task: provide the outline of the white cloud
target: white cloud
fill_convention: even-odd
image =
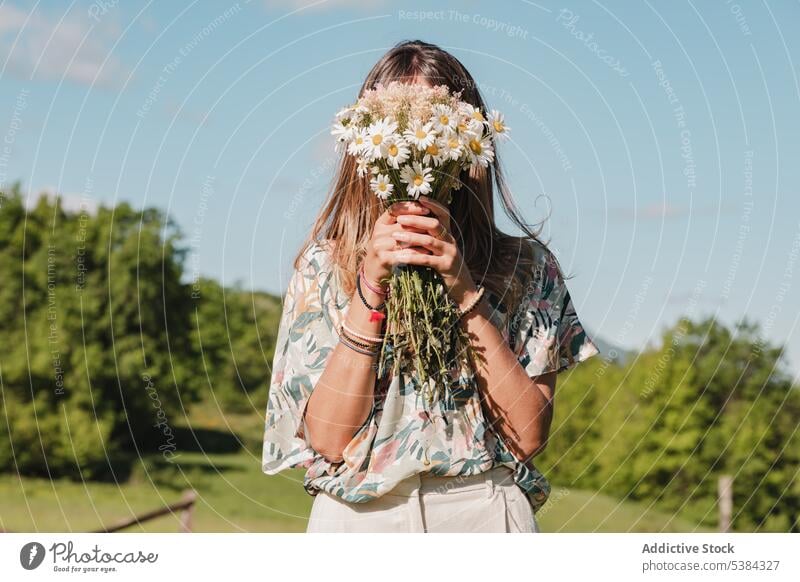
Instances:
[[[83,194],[76,194],[60,192],[54,187],[46,187],[36,192],[30,192],[25,198],[25,207],[33,210],[41,198],[45,198],[52,204],[58,196],[61,200],[61,206],[64,211],[70,213],[78,214],[82,212],[91,215],[96,215],[99,207],[98,201]]]
[[[26,19],[26,14],[22,11],[10,5],[2,5],[0,8],[0,34],[3,34],[7,31],[15,31],[23,27]]]
[[[66,14],[46,13],[40,9],[30,12],[10,4],[2,4],[0,8],[0,62],[4,63],[7,70],[25,78],[54,79],[66,79],[84,85],[119,86],[126,72],[118,58],[112,56],[103,64],[114,41],[119,37],[120,30],[109,17],[95,24],[86,13],[74,12]]]

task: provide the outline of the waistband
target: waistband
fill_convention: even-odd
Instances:
[[[441,476],[434,475],[428,472],[417,473],[399,482],[385,495],[393,497],[409,497],[419,495],[431,495],[470,491],[485,488],[489,495],[493,494],[495,485],[513,483],[514,472],[509,467],[498,465],[486,471],[475,475]]]

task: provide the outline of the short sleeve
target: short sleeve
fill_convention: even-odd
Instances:
[[[315,463],[328,462],[311,447],[306,430],[304,414],[308,400],[324,369],[329,357],[338,342],[328,303],[335,299],[326,297],[332,290],[328,280],[320,271],[320,256],[313,244],[302,256],[302,265],[293,272],[285,296],[277,335],[267,407],[262,459],[262,470],[268,474],[275,474],[285,469],[295,467],[309,467]]]
[[[534,268],[521,303],[512,324],[515,353],[531,378],[550,372],[559,372],[571,368],[576,364],[600,353],[599,348],[587,334],[577,314],[569,291],[553,254],[548,250],[537,245],[534,254]]]

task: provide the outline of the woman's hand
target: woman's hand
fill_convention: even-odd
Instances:
[[[466,296],[476,291],[476,286],[458,248],[455,240],[450,231],[451,224],[449,211],[444,205],[422,195],[419,199],[420,204],[431,211],[431,215],[423,216],[416,214],[404,214],[397,217],[397,223],[401,225],[402,229],[392,231],[391,236],[397,241],[410,245],[397,253],[400,263],[432,267],[440,273],[453,300],[460,305],[464,304]]]
[[[406,250],[399,246],[397,240],[393,237],[393,233],[404,230],[403,225],[397,221],[399,217],[418,216],[429,214],[430,210],[421,204],[413,201],[395,202],[383,212],[374,225],[364,261],[364,272],[369,282],[376,285],[386,286],[385,280],[390,277],[395,266],[407,263],[400,254]]]

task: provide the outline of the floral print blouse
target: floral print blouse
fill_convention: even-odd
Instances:
[[[324,490],[349,502],[363,503],[384,495],[403,479],[425,471],[441,476],[475,475],[501,464],[514,470],[514,481],[524,490],[535,512],[543,506],[550,492],[550,484],[529,459],[525,463],[514,456],[500,437],[496,436],[483,412],[473,373],[458,391],[460,396],[447,403],[435,403],[434,415],[428,415],[410,377],[393,376],[377,382],[371,413],[344,450],[341,462],[331,463],[310,447],[303,416],[304,408],[338,340],[337,327],[347,313],[350,298],[339,291],[325,242],[310,244],[303,253],[302,268],[295,269],[286,292],[275,350],[266,416],[262,464],[263,472],[271,475],[292,467],[305,467],[304,489],[313,496]],[[582,327],[565,284],[549,251],[533,240],[535,255],[534,272],[525,288],[525,296],[511,318],[497,297],[486,291],[492,310],[491,318],[531,378],[552,371],[559,372],[601,352]]]

